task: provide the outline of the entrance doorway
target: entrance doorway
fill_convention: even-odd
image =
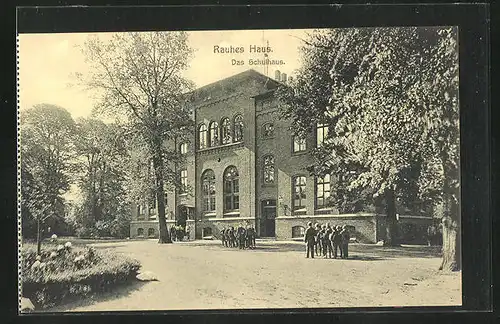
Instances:
[[[276,207],[276,200],[273,199],[269,200],[262,200],[261,216],[260,229],[261,237],[275,237],[275,229]]]

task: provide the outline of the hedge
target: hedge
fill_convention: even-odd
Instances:
[[[52,307],[75,298],[101,292],[107,291],[118,285],[134,280],[140,265],[139,261],[108,251],[98,251],[90,247],[76,247],[57,245],[46,245],[37,261],[36,247],[30,246],[22,250],[21,256],[22,266],[22,281],[23,297],[29,298],[37,308],[43,308]]]

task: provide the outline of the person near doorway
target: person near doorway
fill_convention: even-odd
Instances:
[[[308,222],[308,227],[305,233],[304,237],[304,241],[306,244],[306,258],[309,258],[309,254],[313,259],[314,257],[314,249],[316,232],[312,226],[312,222]]]
[[[320,235],[321,227],[318,223],[316,223],[314,228],[315,230],[315,252],[316,256],[318,256],[322,254],[322,244],[320,239]]]

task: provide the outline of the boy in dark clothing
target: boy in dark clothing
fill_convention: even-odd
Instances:
[[[341,232],[342,238],[342,246],[341,250],[342,252],[342,257],[343,259],[347,259],[348,257],[348,246],[350,238],[350,235],[348,230],[346,226],[344,225]]]
[[[315,252],[317,256],[318,256],[322,254],[322,244],[320,238],[320,234],[321,228],[319,224],[317,222],[315,225]]]
[[[309,254],[313,259],[314,257],[314,249],[316,232],[312,226],[312,222],[308,222],[308,227],[305,233],[304,240],[306,244],[306,258],[309,258]]]
[[[328,257],[328,258],[332,258],[332,243],[331,236],[333,232],[333,230],[330,225],[330,224],[327,223],[326,229],[326,233],[325,238],[327,249],[327,253],[325,252],[325,256],[326,258],[328,253]]]
[[[223,228],[220,233],[222,245],[225,246],[226,246],[225,230],[224,228]]]
[[[340,233],[341,229],[339,225],[334,228],[334,232],[332,234],[332,241],[334,257],[335,258],[339,257],[338,256],[338,250],[340,250],[340,257],[342,257],[342,250],[340,249],[341,247],[341,237]]]
[[[323,225],[321,230],[320,233],[320,238],[322,249],[322,253],[324,258],[325,256],[325,259],[327,255],[328,245],[327,230],[326,225]]]

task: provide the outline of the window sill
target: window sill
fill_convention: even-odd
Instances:
[[[223,148],[235,146],[242,144],[243,144],[243,141],[238,141],[240,142],[233,142],[226,144],[222,144],[220,145],[207,147],[202,149],[198,149],[197,152],[204,152],[218,149]]]
[[[264,183],[263,182],[262,187],[276,187],[276,183],[274,182],[272,183]]]
[[[238,215],[239,217],[240,213],[239,211],[232,211],[230,212],[226,212],[222,215],[225,216],[234,216]]]
[[[207,218],[211,218],[216,217],[216,213],[214,212],[207,212],[202,215]]]
[[[303,151],[295,152],[292,152],[292,156],[298,156],[302,155],[307,154],[307,150]]]

